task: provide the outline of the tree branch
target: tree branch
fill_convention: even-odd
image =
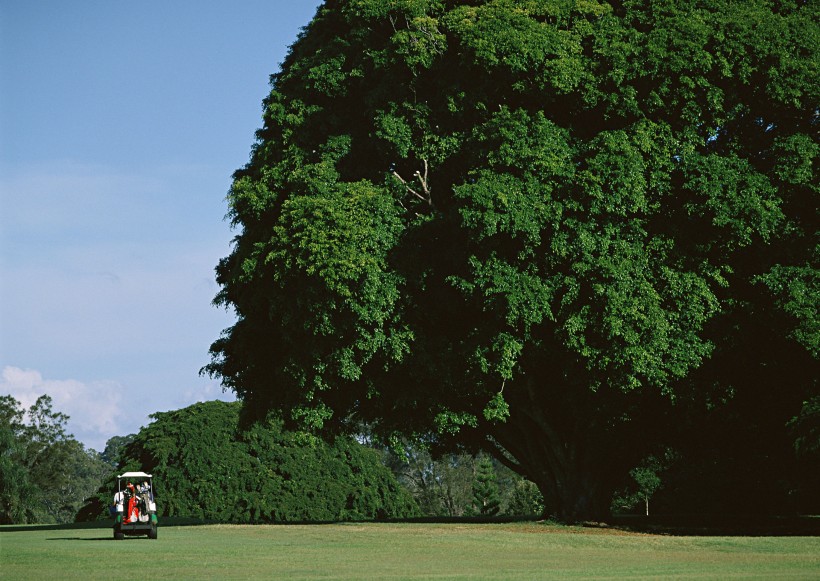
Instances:
[[[495,454],[492,455],[506,466],[519,475],[526,477],[527,475],[523,466],[513,458],[512,454],[496,439],[494,437],[487,435],[487,441],[490,447],[494,450]]]
[[[423,160],[424,166],[424,174],[417,170],[414,174],[421,187],[421,192],[413,188],[397,171],[393,170],[392,175],[402,183],[408,193],[420,200],[426,203],[429,208],[434,208],[428,177],[428,164],[427,160]]]

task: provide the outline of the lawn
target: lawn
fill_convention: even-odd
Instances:
[[[538,523],[480,524],[365,523],[353,524],[254,526],[213,525],[161,527],[156,542],[140,536],[113,542],[110,528],[66,527],[0,527],[0,579],[109,579],[113,578],[224,579],[458,579],[469,580],[492,579],[514,580],[558,578],[589,579],[613,578],[820,579],[820,536],[680,536],[633,533],[619,530],[556,526]]]

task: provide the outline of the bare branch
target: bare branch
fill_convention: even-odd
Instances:
[[[408,183],[395,171],[393,173],[394,177],[395,177],[401,181],[407,191],[420,199],[424,201],[429,202],[427,198],[410,187]]]
[[[430,185],[429,187],[428,174],[429,168],[427,160],[423,160],[424,166],[424,174],[417,170],[414,174],[421,187],[421,193],[415,189],[399,174],[394,170],[391,174],[402,183],[408,193],[422,201],[423,201],[431,208],[433,208],[433,204]]]

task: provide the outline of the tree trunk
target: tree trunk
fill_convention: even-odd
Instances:
[[[587,521],[604,522],[608,517],[613,488],[611,475],[606,474],[606,466],[588,458],[598,456],[593,451],[584,449],[589,445],[584,438],[577,442],[567,442],[555,445],[543,431],[539,433],[535,430],[522,430],[508,426],[502,431],[507,435],[513,432],[520,432],[516,443],[508,437],[500,436],[493,454],[505,464],[536,484],[545,499],[545,517],[567,523],[575,523]],[[510,455],[515,459],[510,461]]]
[[[510,406],[510,416],[505,423],[492,425],[490,441],[490,452],[503,463],[536,484],[544,497],[545,517],[568,523],[589,521],[604,522],[609,518],[612,496],[619,483],[641,459],[640,432],[638,421],[620,423],[612,422],[612,409],[600,404],[601,394],[594,394],[588,390],[536,390],[531,381],[504,392]]]
[[[544,482],[536,482],[545,500],[545,512],[544,517],[566,523],[595,522],[605,522],[610,516],[611,491],[602,489],[594,476],[587,474],[582,474],[577,467],[570,467],[561,477]]]

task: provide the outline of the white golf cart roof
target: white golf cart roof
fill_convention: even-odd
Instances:
[[[142,472],[126,472],[118,476],[118,478],[152,478],[152,475]]]

